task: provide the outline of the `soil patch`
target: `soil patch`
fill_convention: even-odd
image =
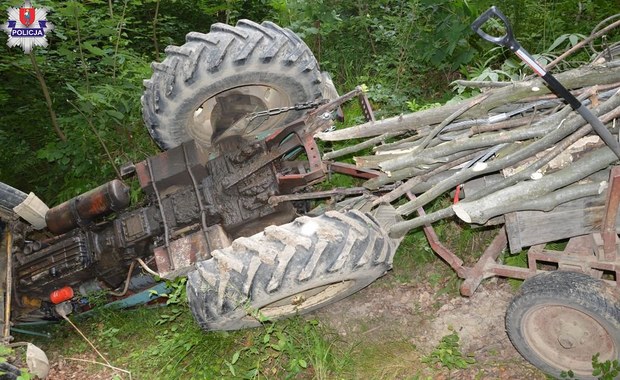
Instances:
[[[354,347],[362,347],[366,350],[374,344],[379,350],[376,355],[393,356],[402,362],[403,342],[411,347],[407,360],[397,372],[379,373],[378,378],[410,378],[415,374],[436,378],[481,379],[546,379],[545,375],[526,362],[513,347],[505,331],[504,324],[505,311],[515,292],[505,280],[486,280],[471,298],[464,297],[423,282],[415,284],[398,284],[393,275],[389,274],[364,290],[338,303],[317,312],[316,317],[337,331],[343,341]],[[444,336],[455,332],[459,335],[462,354],[472,355],[476,362],[466,369],[448,371],[441,368],[431,368],[426,364],[420,362],[421,358],[430,354]],[[397,353],[391,353],[388,342],[392,342]],[[359,373],[360,378],[369,375]]]

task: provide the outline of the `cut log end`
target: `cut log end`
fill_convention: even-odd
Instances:
[[[452,208],[455,214],[462,220],[467,223],[471,223],[472,222],[472,218],[471,217],[462,206],[462,205],[458,203],[454,205],[453,204]]]
[[[485,170],[488,166],[488,164],[484,162],[476,162],[472,168],[472,171],[477,172]]]

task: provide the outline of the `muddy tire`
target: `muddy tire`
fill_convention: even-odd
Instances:
[[[27,198],[27,194],[8,185],[4,183],[0,182],[0,217],[8,218],[14,214],[13,209],[15,207],[21,203]]]
[[[201,327],[207,330],[231,330],[259,326],[264,320],[273,320],[310,312],[348,296],[365,287],[384,274],[391,268],[396,245],[378,225],[374,219],[366,214],[355,210],[346,212],[331,211],[315,218],[303,216],[286,225],[267,227],[265,231],[250,237],[236,239],[231,246],[213,253],[213,258],[196,264],[196,270],[189,274],[187,290],[190,307],[195,318]]]
[[[286,112],[272,117],[260,117],[249,121],[245,117],[248,113],[279,107],[286,107],[318,99],[334,90],[333,85],[319,70],[318,63],[305,43],[295,34],[270,22],[259,24],[246,20],[240,20],[235,27],[219,23],[212,25],[209,34],[191,32],[186,37],[186,43],[180,47],[168,46],[165,51],[167,56],[163,62],[152,64],[153,76],[144,82],[145,90],[142,98],[143,118],[152,137],[162,149],[172,148],[187,140],[194,139],[203,147],[209,148],[228,136],[240,135],[249,137],[264,136],[272,129],[299,118],[304,110]]]
[[[559,378],[563,371],[572,370],[578,379],[596,379],[592,375],[592,356],[600,352],[599,362],[620,359],[620,296],[616,288],[582,273],[556,271],[536,276],[526,281],[507,309],[506,324],[508,334],[513,344],[525,359],[544,372]]]

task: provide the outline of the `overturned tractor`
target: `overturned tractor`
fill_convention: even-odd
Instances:
[[[4,337],[21,322],[55,319],[67,313],[88,311],[87,294],[104,291],[116,299],[155,286],[150,276],[137,275],[137,266],[166,280],[186,275],[189,304],[196,321],[207,330],[226,330],[257,326],[263,321],[306,313],[353,294],[389,271],[400,238],[411,229],[423,228],[434,251],[463,278],[462,295],[471,295],[485,278],[497,276],[527,279],[506,313],[507,332],[522,356],[551,375],[570,369],[583,379],[591,373],[591,356],[598,352],[602,361],[620,358],[619,269],[616,217],[620,200],[620,170],[613,167],[619,157],[592,131],[592,127],[537,79],[501,84],[472,99],[389,119],[377,120],[361,87],[339,97],[328,75],[322,72],[307,46],[291,31],[267,22],[260,25],[243,19],[234,27],[215,23],[208,34],[190,33],[184,46],[166,48],[167,59],[153,65],[153,77],[146,81],[142,100],[145,125],[164,153],[121,168],[124,179],[134,175],[144,196],[140,204],[130,205],[129,187],[119,178],[50,209],[34,196],[0,183],[0,211],[6,232],[0,262]],[[561,74],[557,79],[600,119],[599,124],[617,141],[616,119],[620,108],[620,63],[608,59],[594,65]],[[471,268],[439,241],[430,224],[455,215],[467,223],[497,226],[497,235],[480,260]],[[368,122],[350,128],[331,130],[343,103],[358,98]],[[317,191],[315,186],[334,171],[364,179],[363,187]],[[513,254],[528,248],[528,269],[503,265],[498,259],[506,248]],[[422,207],[454,188],[454,205],[427,215]],[[322,152],[315,138],[326,140],[365,139],[338,151]],[[335,160],[371,148],[374,154],[355,157],[356,166]],[[563,252],[547,250],[545,243],[570,238]],[[317,208],[310,200],[331,199]]]

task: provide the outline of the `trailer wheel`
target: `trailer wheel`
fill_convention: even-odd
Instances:
[[[558,378],[563,371],[572,370],[578,379],[595,379],[592,375],[592,358],[596,353],[600,353],[599,362],[620,359],[620,296],[616,288],[582,273],[555,271],[532,277],[524,283],[519,293],[512,301],[507,310],[506,319],[507,332],[513,344],[525,359],[544,372]]]
[[[144,81],[145,90],[141,99],[145,124],[156,143],[163,149],[172,148],[187,140],[193,139],[206,148],[217,145],[232,136],[260,137],[268,135],[268,131],[299,118],[305,110],[290,111],[268,117],[263,116],[250,120],[244,116],[253,112],[275,108],[291,106],[329,96],[335,92],[333,84],[326,73],[321,73],[317,62],[312,53],[303,41],[291,31],[269,22],[258,24],[248,20],[240,20],[235,27],[219,23],[212,25],[208,34],[192,32],[186,36],[186,43],[180,47],[168,46],[165,51],[167,56],[162,63],[152,63],[153,73],[151,79]]]
[[[214,252],[212,258],[196,264],[197,269],[189,274],[187,290],[190,307],[195,318],[201,327],[207,330],[231,330],[259,326],[262,322],[307,313],[348,296],[365,287],[388,271],[391,267],[396,245],[378,225],[374,219],[366,214],[355,210],[346,212],[329,211],[323,215],[316,217],[303,216],[286,225],[269,227],[259,234],[235,240],[231,246]]]

